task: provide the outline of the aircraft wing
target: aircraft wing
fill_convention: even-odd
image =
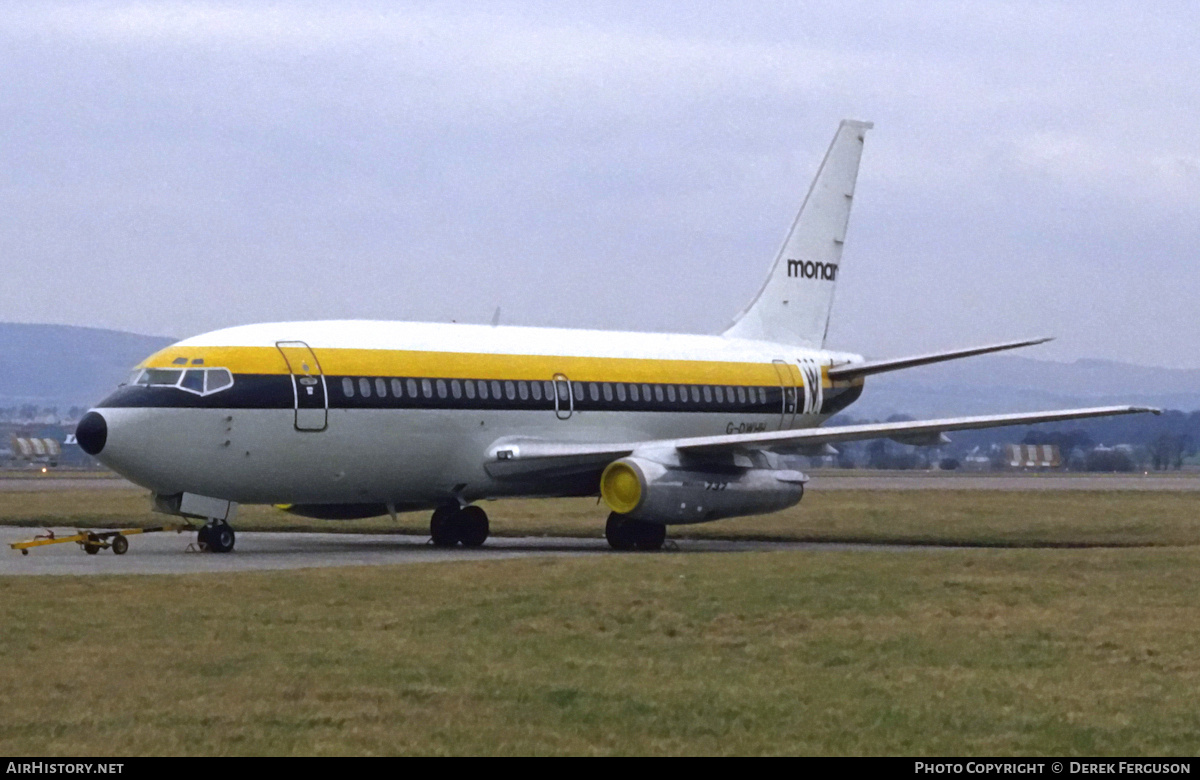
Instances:
[[[583,473],[639,451],[672,449],[682,454],[712,454],[767,450],[786,451],[839,442],[883,438],[917,439],[946,432],[1139,413],[1162,413],[1157,408],[1133,406],[1108,406],[1037,412],[839,426],[793,430],[615,443],[575,443],[524,438],[503,439],[493,444],[488,453],[487,471],[494,477],[528,478],[552,474]]]
[[[879,438],[910,437],[961,430],[966,430],[1148,412],[1158,414],[1160,410],[1148,407],[1122,406],[1109,406],[1039,412],[936,419],[932,420],[878,423],[745,434],[737,434],[679,439],[673,443],[680,452],[718,452],[723,450],[756,448],[761,449],[786,450],[798,446]]]

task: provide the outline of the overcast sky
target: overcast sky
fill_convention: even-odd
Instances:
[[[757,290],[840,119],[872,120],[839,281],[829,345],[880,357],[1027,336],[1056,335],[1058,341],[1023,354],[1057,360],[1098,357],[1155,365],[1200,368],[1200,6],[1194,2],[804,2],[701,4],[690,2],[370,3],[26,2],[0,13],[0,320],[87,325],[182,337],[224,326],[277,319],[372,318],[487,322],[499,304],[504,323],[718,333]]]

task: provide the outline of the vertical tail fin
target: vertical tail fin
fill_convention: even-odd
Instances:
[[[874,127],[871,123],[843,119],[764,285],[757,296],[723,334],[730,337],[772,341],[819,348],[824,344],[866,130]]]

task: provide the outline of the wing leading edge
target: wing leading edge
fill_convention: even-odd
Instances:
[[[1025,413],[948,418],[930,420],[866,424],[744,434],[735,434],[603,444],[557,442],[540,439],[516,438],[500,440],[489,447],[487,470],[494,477],[531,478],[543,473],[586,472],[613,460],[641,451],[673,450],[682,454],[712,454],[744,452],[754,450],[788,451],[818,445],[869,439],[929,435],[955,431],[1142,413],[1160,414],[1161,410],[1150,407],[1130,406],[1097,407]]]

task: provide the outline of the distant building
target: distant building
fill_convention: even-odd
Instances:
[[[1060,450],[1057,445],[1040,445],[1010,444],[1006,445],[1007,467],[1014,469],[1021,469],[1038,468],[1045,469],[1062,467],[1062,460]]]
[[[9,449],[0,449],[0,466],[19,468],[27,468],[35,465],[39,466],[79,468],[98,468],[97,462],[80,448],[73,433],[61,426],[42,426],[36,429],[9,430]]]
[[[11,450],[16,460],[34,463],[46,463],[53,466],[57,465],[58,459],[61,454],[61,444],[53,438],[47,437],[25,437],[13,436],[11,442]]]
[[[992,467],[992,460],[988,453],[977,445],[962,457],[962,469],[968,471],[989,471]]]

